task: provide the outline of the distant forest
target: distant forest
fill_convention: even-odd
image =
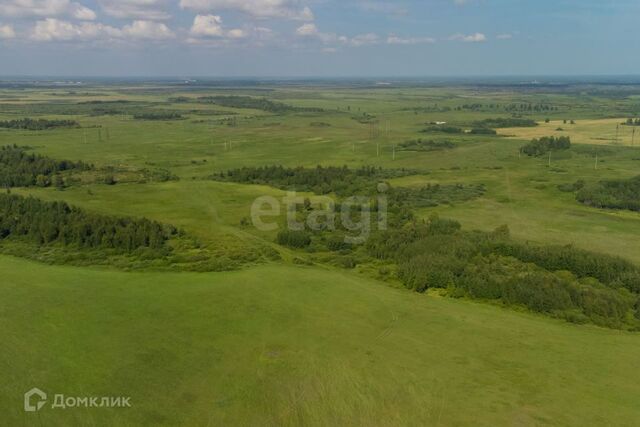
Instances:
[[[38,119],[24,118],[20,119],[0,121],[0,128],[14,129],[39,131],[40,130],[45,130],[64,127],[79,127],[78,121],[70,120],[56,120]]]

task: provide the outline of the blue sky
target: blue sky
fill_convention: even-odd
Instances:
[[[607,1],[583,0],[425,0],[421,1],[341,0],[0,0],[0,75],[183,76],[400,76],[640,74],[640,57],[635,51],[639,30],[640,2],[628,0]]]

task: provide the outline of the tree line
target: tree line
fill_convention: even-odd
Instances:
[[[534,127],[539,125],[535,120],[531,119],[514,117],[510,117],[508,118],[490,118],[479,121],[474,122],[475,126],[489,128],[498,128],[521,127]]]
[[[16,119],[12,120],[0,121],[0,128],[27,130],[37,131],[63,127],[79,127],[78,121],[70,120],[55,120],[41,119],[23,118],[21,119]]]
[[[0,193],[0,239],[24,239],[38,245],[58,244],[80,248],[110,249],[125,253],[130,253],[140,248],[148,248],[154,250],[162,250],[170,236],[177,233],[177,229],[143,218],[139,219],[95,214],[59,201],[47,202],[34,198]]]
[[[47,187],[53,185],[63,185],[62,178],[59,173],[72,170],[81,171],[93,169],[93,166],[80,161],[76,162],[65,160],[56,160],[43,156],[27,152],[25,147],[14,146],[4,146],[0,148],[0,185],[4,187],[19,187],[36,186]]]
[[[181,114],[174,112],[144,112],[138,113],[133,115],[133,118],[137,120],[150,120],[154,121],[171,120],[179,120],[185,118]]]
[[[476,298],[496,301],[506,305],[523,306],[530,310],[580,323],[590,322],[607,327],[640,330],[640,269],[623,259],[582,250],[567,246],[537,246],[513,241],[505,225],[492,232],[465,232],[457,222],[432,216],[427,222],[414,221],[404,227],[381,232],[366,243],[368,255],[397,265],[397,275],[407,288],[420,292],[433,288],[444,289],[451,296]]]
[[[265,98],[256,98],[248,96],[231,95],[227,96],[217,95],[219,96],[212,96],[198,97],[196,102],[205,103],[211,103],[225,107],[248,109],[256,109],[278,114],[290,112],[321,112],[324,110],[320,108],[296,107],[279,102],[275,102]]]
[[[314,168],[306,168],[302,167],[288,168],[278,165],[273,166],[253,167],[246,167],[220,172],[210,177],[215,180],[250,184],[269,185],[280,189],[310,192],[322,195],[331,193],[335,193],[339,196],[368,195],[376,194],[377,184],[382,180],[409,175],[414,172],[403,169],[383,169],[379,167],[366,166],[356,169],[351,169],[346,166],[340,167],[328,167],[318,166]]]

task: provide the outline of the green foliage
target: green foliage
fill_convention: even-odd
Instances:
[[[539,139],[533,139],[532,141],[521,148],[521,152],[529,156],[542,156],[550,151],[561,150],[567,150],[571,148],[571,144],[570,137],[566,136],[555,137],[551,136],[552,137],[543,137]]]
[[[40,119],[24,118],[22,119],[4,121],[0,121],[0,128],[27,130],[33,130],[35,131],[52,129],[57,128],[63,128],[78,127],[79,125],[76,121],[70,120],[56,120]]]
[[[640,327],[639,297],[640,289],[640,269],[623,259],[564,246],[534,246],[511,241],[507,227],[501,227],[490,233],[461,231],[459,223],[433,216],[427,223],[411,223],[403,228],[380,233],[367,243],[366,248],[370,255],[381,260],[391,260],[397,264],[397,275],[407,288],[420,292],[433,288],[445,288],[452,295],[499,301],[507,305],[523,306],[531,310],[574,321],[582,320],[613,328],[634,329]]]
[[[495,242],[484,250],[505,256],[510,256],[525,262],[530,262],[551,271],[558,271],[562,270],[569,271],[581,278],[591,277],[597,279],[604,284],[613,288],[624,287],[635,293],[640,293],[640,269],[632,263],[619,257],[604,254],[600,254],[568,246],[549,245],[541,246],[504,241],[506,242]]]
[[[25,147],[19,147],[15,146],[5,146],[0,148],[0,185],[4,187],[21,187],[34,186],[47,187],[51,185],[55,176],[61,172],[68,171],[84,171],[92,169],[93,167],[82,162],[74,162],[66,160],[55,160],[35,154],[27,154]]]
[[[434,140],[429,140],[417,139],[403,142],[398,145],[398,151],[421,151],[426,152],[442,150],[448,149],[452,149],[456,147],[455,143],[449,140],[442,140],[438,141]]]
[[[299,249],[307,247],[311,244],[311,238],[308,232],[304,231],[283,230],[278,233],[276,242],[281,245]]]
[[[497,135],[497,130],[486,127],[473,127],[469,132],[470,134],[477,135]]]
[[[480,184],[476,185],[452,184],[427,184],[426,186],[415,188],[394,187],[390,189],[389,193],[392,204],[402,204],[414,207],[434,207],[443,204],[450,204],[472,200],[482,196],[486,190],[484,185]]]
[[[321,109],[313,108],[303,108],[293,107],[282,103],[271,101],[265,98],[256,98],[248,96],[231,95],[229,96],[208,96],[196,98],[199,103],[211,103],[225,107],[248,109],[256,109],[278,114],[290,112],[315,112],[322,111]]]
[[[113,249],[119,252],[130,253],[141,248],[148,248],[152,250],[160,250],[164,248],[165,242],[177,230],[146,219],[137,219],[107,216],[90,213],[79,208],[70,206],[63,202],[46,202],[30,197],[26,198],[14,195],[0,195],[0,239],[26,239],[38,245],[57,244],[90,249],[94,248]]]
[[[173,120],[177,120],[185,118],[179,113],[174,112],[144,112],[138,113],[133,115],[133,118],[137,120],[149,120],[156,121]]]
[[[635,211],[640,211],[640,176],[629,179],[601,181],[595,184],[585,186],[578,191],[576,197],[579,202],[589,206],[600,208],[623,209]]]
[[[559,184],[557,187],[560,191],[565,192],[575,192],[580,190],[585,187],[586,184],[584,180],[579,180],[573,183]]]
[[[491,118],[480,121],[475,122],[475,125],[482,128],[498,128],[521,127],[534,127],[539,125],[535,120],[530,119],[513,117],[507,118]]]
[[[464,129],[460,127],[448,125],[433,125],[426,128],[421,132],[430,133],[439,132],[443,133],[452,134],[460,134],[464,133]]]
[[[266,166],[262,167],[245,167],[222,172],[210,177],[215,180],[242,183],[268,185],[285,190],[308,191],[323,195],[324,194],[334,193],[340,196],[367,195],[376,194],[378,182],[387,179],[409,175],[413,172],[406,170],[390,170],[368,166],[355,169],[351,169],[347,167],[328,167],[318,166],[314,168],[286,168],[282,166]]]

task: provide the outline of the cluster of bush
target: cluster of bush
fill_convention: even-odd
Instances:
[[[154,121],[173,120],[179,120],[184,118],[180,113],[172,112],[145,112],[141,113],[133,114],[133,118],[137,120],[150,120]]]
[[[438,132],[450,134],[460,134],[464,133],[464,129],[460,127],[456,126],[448,125],[430,125],[422,131],[425,133],[431,133]]]
[[[571,148],[571,142],[570,137],[566,136],[555,137],[551,136],[552,137],[543,137],[538,139],[534,138],[533,140],[521,148],[521,152],[529,156],[540,156],[555,150],[566,150]]]
[[[458,111],[487,111],[502,110],[510,112],[534,112],[553,111],[557,111],[559,108],[548,104],[537,103],[539,104],[526,103],[514,104],[516,103],[506,104],[499,104],[495,103],[491,104],[473,103],[469,104],[464,104],[454,108]]]
[[[472,184],[468,185],[460,184],[429,184],[425,186],[416,188],[396,187],[390,187],[389,191],[390,201],[390,205],[401,204],[419,208],[422,207],[434,207],[443,204],[450,204],[472,200],[482,196],[486,191],[484,184]]]
[[[27,153],[25,147],[11,146],[4,146],[0,148],[0,185],[4,187],[19,187],[36,186],[47,187],[53,185],[59,185],[63,182],[59,172],[72,170],[81,171],[93,169],[93,166],[82,162],[74,162],[66,160],[55,160],[39,155]]]
[[[625,124],[629,126],[640,126],[640,118],[628,118]]]
[[[91,213],[60,201],[47,202],[31,197],[27,198],[8,194],[0,194],[0,239],[24,239],[38,245],[58,244],[80,248],[92,248],[117,250],[117,252],[130,253],[140,248],[147,248],[153,250],[162,250],[170,236],[177,233],[176,229],[144,218],[139,219],[109,216]]]
[[[380,233],[367,242],[366,249],[372,257],[397,264],[397,274],[407,288],[420,292],[433,288],[444,289],[450,295],[498,301],[506,305],[522,306],[535,311],[577,322],[589,322],[608,327],[628,329],[640,329],[640,269],[621,258],[593,253],[568,246],[536,246],[512,241],[507,227],[503,226],[490,233],[462,231],[459,223],[433,216],[428,222],[420,223],[415,221],[404,227]]]
[[[539,125],[535,120],[525,118],[511,117],[508,118],[490,118],[475,122],[474,125],[481,128],[499,128],[522,127],[534,127]]]
[[[228,96],[221,96],[208,96],[196,98],[198,103],[212,103],[220,106],[233,108],[252,109],[260,110],[278,114],[290,112],[320,112],[324,110],[318,108],[309,108],[295,107],[282,103],[269,100],[265,98],[258,98],[247,96],[232,95]]]
[[[79,127],[78,122],[71,120],[56,120],[40,119],[25,118],[21,119],[17,119],[4,121],[0,121],[0,128],[27,130],[32,130],[37,131],[65,127],[63,128],[75,127]]]
[[[640,211],[640,175],[630,179],[608,180],[589,185],[584,185],[577,190],[576,198],[579,202],[589,206],[600,208],[621,209],[636,211]]]
[[[215,180],[250,184],[269,185],[280,189],[309,192],[313,192],[321,195],[334,193],[340,196],[371,195],[376,193],[378,182],[387,179],[409,175],[414,172],[404,169],[383,169],[378,167],[366,166],[356,169],[351,169],[346,166],[340,167],[328,167],[318,166],[314,168],[306,168],[302,167],[288,168],[281,166],[266,166],[262,167],[245,167],[216,174],[210,177]]]
[[[425,152],[443,150],[448,149],[452,149],[456,147],[455,143],[449,140],[442,140],[438,141],[434,140],[429,140],[417,139],[403,142],[398,145],[398,149],[402,151],[421,151]]]

